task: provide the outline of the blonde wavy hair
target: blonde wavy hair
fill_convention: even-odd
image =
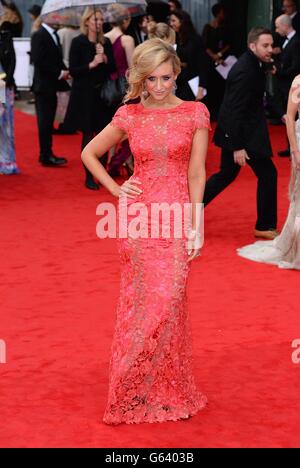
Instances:
[[[87,36],[88,34],[88,28],[87,23],[92,16],[98,13],[99,13],[103,16],[104,16],[103,12],[100,8],[96,7],[97,8],[91,7],[87,7],[84,12],[81,19],[81,24],[80,29],[83,34]],[[98,40],[103,44],[105,43],[105,39],[104,34],[102,28],[98,35]]]
[[[171,61],[175,75],[179,74],[181,70],[180,61],[173,47],[169,44],[161,39],[156,38],[154,39],[150,39],[139,45],[135,50],[133,57],[133,64],[129,71],[127,76],[128,84],[128,90],[124,100],[124,102],[141,97],[144,89],[144,83],[147,77],[159,66],[166,62]]]
[[[158,38],[167,42],[170,44],[174,45],[176,42],[176,34],[174,30],[167,24],[162,22],[158,23],[154,22],[156,21],[151,21],[148,25],[148,36],[150,39],[154,38]]]

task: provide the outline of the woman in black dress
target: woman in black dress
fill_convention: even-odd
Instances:
[[[6,30],[10,32],[13,38],[17,38],[22,37],[23,29],[23,21],[22,16],[19,10],[14,2],[8,2],[4,0],[0,0],[3,7],[3,14],[0,18],[0,24],[6,22]]]
[[[205,51],[203,42],[201,36],[197,34],[189,14],[181,10],[172,11],[170,18],[170,25],[176,33],[177,37],[177,53],[180,59],[182,70],[177,79],[177,89],[176,94],[180,99],[190,101],[199,100],[203,100],[204,96],[204,88],[207,88],[207,78],[209,62],[208,57]],[[199,86],[197,96],[195,96],[188,82],[195,77],[199,77]]]
[[[66,119],[71,128],[81,130],[83,134],[82,145],[82,149],[111,121],[111,111],[103,102],[100,97],[101,86],[109,79],[111,73],[116,70],[113,53],[112,45],[108,38],[105,38],[103,32],[103,25],[104,19],[101,9],[87,8],[83,15],[81,29],[83,33],[72,41],[70,53],[70,72],[73,78],[73,83],[68,111]],[[95,190],[99,189],[99,185],[95,182],[91,173],[86,169],[86,179],[85,184],[88,189]]]
[[[224,59],[228,56],[232,48],[230,31],[226,23],[227,17],[227,13],[224,7],[220,4],[213,5],[212,12],[214,18],[210,23],[205,25],[202,35],[206,51],[210,58],[211,63],[209,81],[210,84],[207,104],[211,113],[212,120],[216,120],[224,95],[226,82],[215,69],[216,66],[224,63]]]

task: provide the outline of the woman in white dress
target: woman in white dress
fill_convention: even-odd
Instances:
[[[238,254],[243,257],[253,261],[278,265],[279,268],[300,270],[300,75],[298,75],[293,82],[290,92],[286,118],[287,130],[291,148],[292,162],[291,166],[290,195],[290,205],[287,219],[281,234],[273,241],[261,242],[257,242],[248,246],[238,249]],[[299,118],[295,124],[297,113]]]

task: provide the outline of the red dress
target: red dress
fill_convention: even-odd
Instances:
[[[108,424],[175,421],[193,416],[206,405],[206,398],[196,387],[192,370],[191,340],[186,300],[186,285],[189,271],[188,256],[185,238],[132,238],[118,239],[121,262],[121,288],[117,312],[116,326],[112,349],[108,402],[103,421]],[[189,203],[188,180],[188,168],[193,138],[196,129],[210,128],[209,114],[204,104],[193,102],[184,102],[173,109],[147,109],[141,104],[125,105],[118,110],[111,124],[122,129],[127,133],[135,162],[134,179],[140,180],[143,193],[134,200],[128,199],[127,203],[140,202],[149,207],[154,203]]]

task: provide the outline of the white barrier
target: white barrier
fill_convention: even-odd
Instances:
[[[31,47],[31,38],[14,38],[14,44],[16,55],[17,62],[16,63],[16,68],[14,76],[16,84],[19,89],[30,89],[32,84],[33,74],[33,68],[30,64],[30,58],[29,54]]]

